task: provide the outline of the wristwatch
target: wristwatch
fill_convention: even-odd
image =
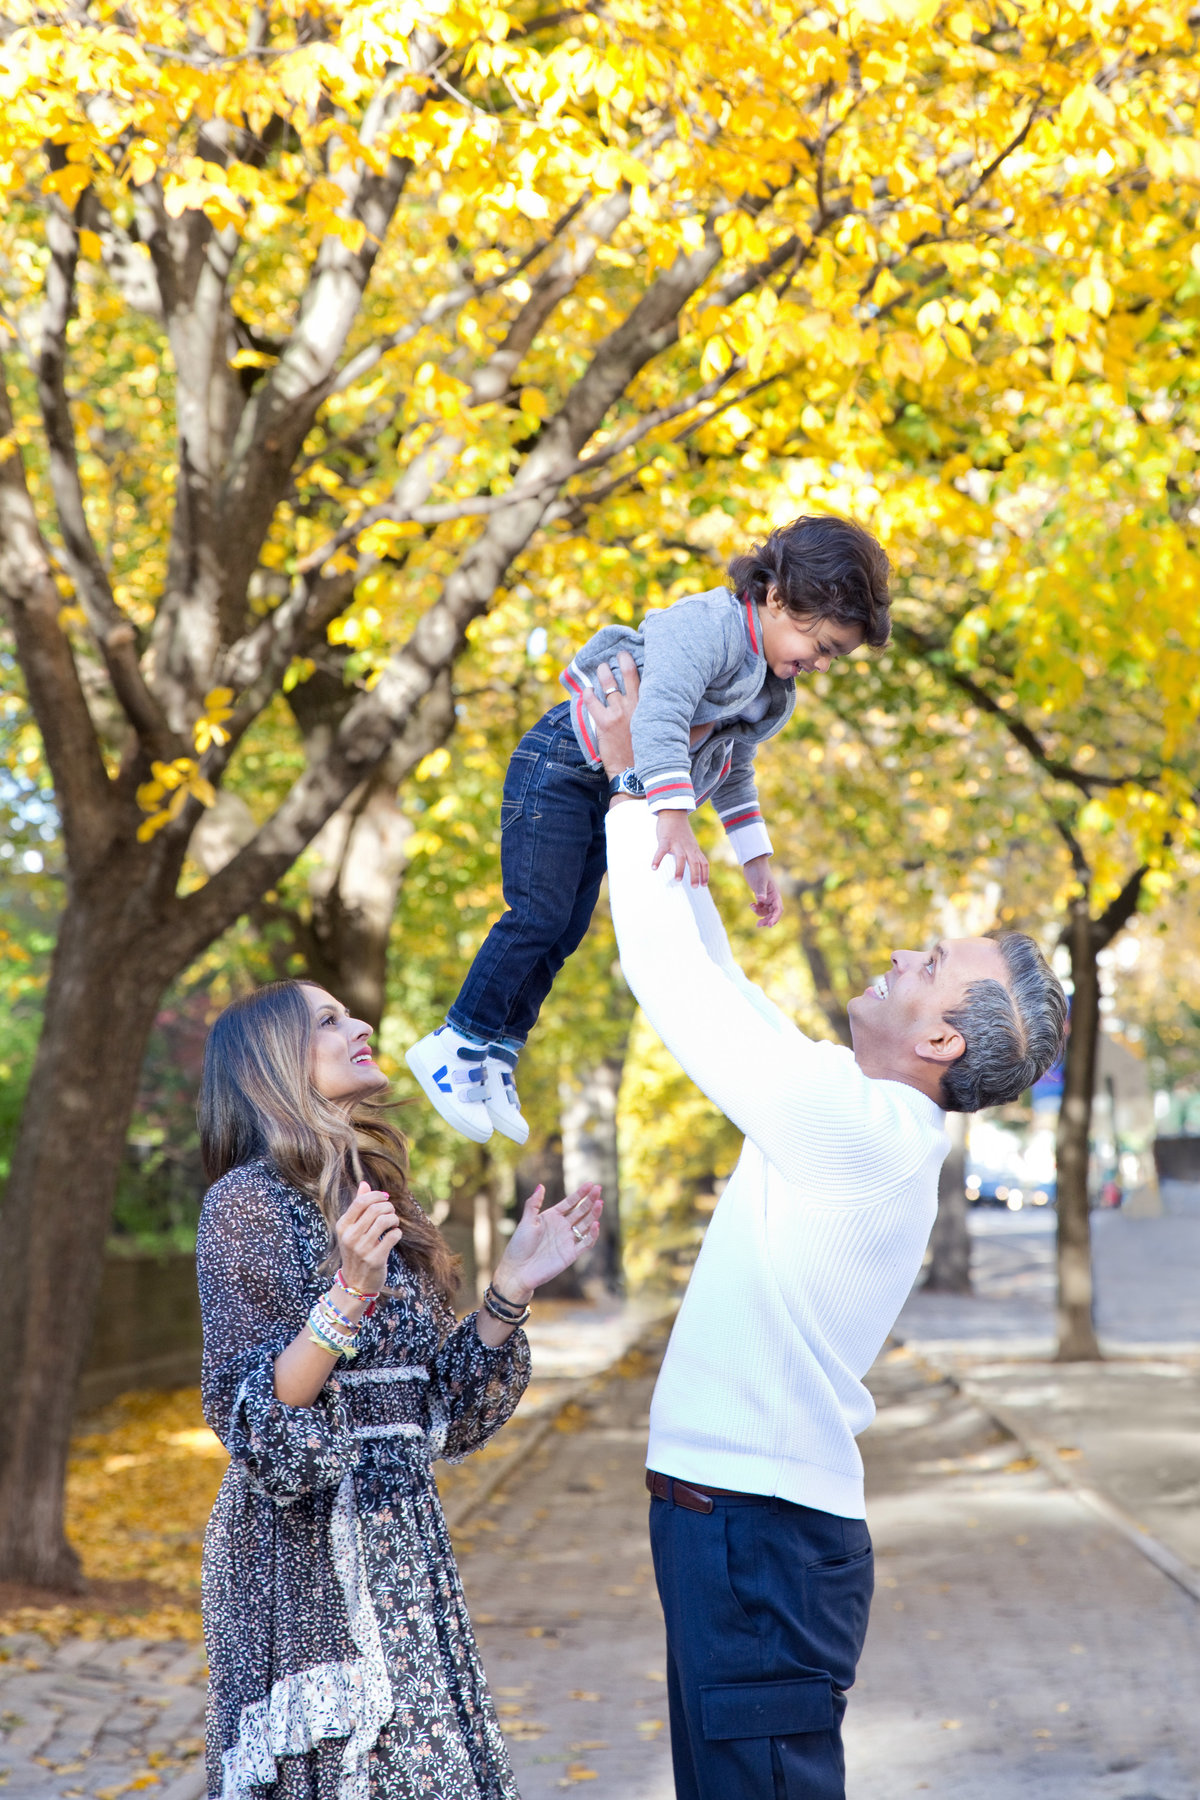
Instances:
[[[628,768],[611,778],[609,784],[610,796],[622,795],[638,799],[645,799],[646,789],[633,768]]]

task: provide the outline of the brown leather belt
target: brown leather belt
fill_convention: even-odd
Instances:
[[[713,1503],[715,1497],[754,1498],[739,1491],[705,1486],[694,1482],[688,1483],[647,1469],[645,1485],[652,1496],[666,1500],[673,1500],[675,1504],[687,1510],[708,1514],[714,1510]]]

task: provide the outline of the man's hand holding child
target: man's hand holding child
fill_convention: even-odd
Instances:
[[[639,675],[633,658],[622,650],[618,658],[622,686],[618,686],[610,666],[601,662],[596,672],[604,699],[591,691],[582,698],[593,724],[605,771],[612,777],[634,765],[631,724],[638,703]],[[682,879],[684,868],[689,869],[694,886],[708,885],[709,863],[693,833],[686,810],[665,808],[656,814],[657,850],[651,866],[656,869],[667,855],[674,858],[676,879]],[[764,854],[747,862],[743,870],[754,897],[754,908],[760,927],[774,925],[782,916],[782,898],[770,871],[770,857]]]

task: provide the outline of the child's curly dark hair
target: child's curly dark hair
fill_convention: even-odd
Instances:
[[[762,544],[730,560],[727,575],[735,593],[761,604],[773,585],[787,610],[797,616],[824,619],[860,629],[867,645],[877,649],[887,644],[890,633],[889,561],[882,547],[870,533],[852,521],[833,515],[805,515],[773,530]]]

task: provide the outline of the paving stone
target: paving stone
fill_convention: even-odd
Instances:
[[[28,1757],[38,1755],[56,1731],[59,1715],[57,1710],[30,1699],[25,1699],[19,1708],[13,1708],[21,1722],[5,1735],[5,1750],[19,1752]]]
[[[190,1751],[202,1732],[205,1695],[203,1651],[194,1645],[126,1639],[103,1644],[71,1639],[55,1649],[31,1634],[13,1634],[0,1642],[0,1800],[91,1800],[109,1788],[123,1792],[151,1767],[150,1756],[185,1744]],[[162,1770],[159,1783],[147,1791],[153,1800],[202,1800],[205,1785],[202,1761]]]
[[[206,1695],[193,1689],[170,1700],[159,1719],[151,1728],[146,1737],[146,1745],[149,1750],[168,1749],[185,1736],[194,1735],[196,1726],[203,1718],[206,1705]]]
[[[75,1760],[89,1755],[108,1717],[108,1712],[70,1707],[60,1714],[56,1730],[45,1746],[44,1753],[48,1760],[57,1764]]]
[[[202,1800],[206,1793],[206,1773],[203,1758],[190,1765],[172,1780],[171,1784],[164,1790],[157,1800]]]

